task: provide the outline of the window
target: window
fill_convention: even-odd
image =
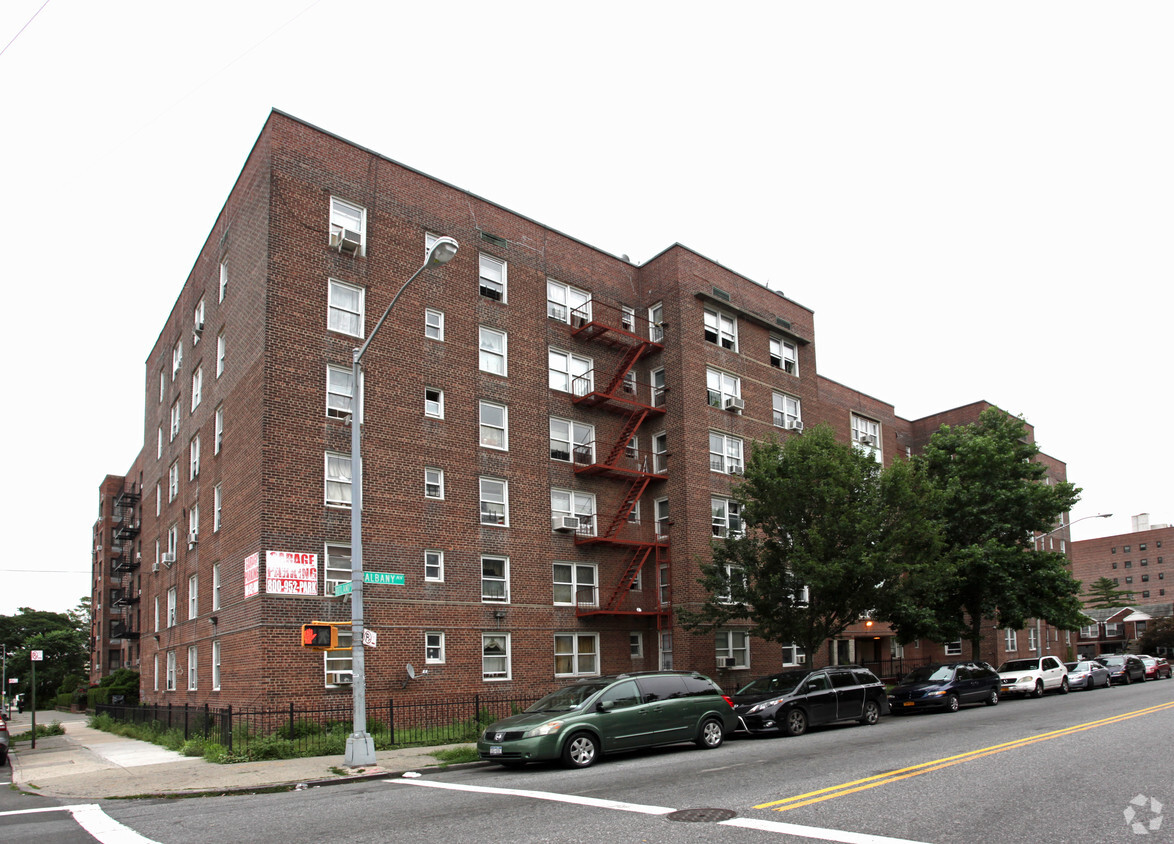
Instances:
[[[1149,577],[1148,573],[1141,575],[1141,582],[1147,582],[1149,581]]]
[[[1106,637],[1116,637],[1122,635],[1123,624],[1115,622],[1105,622],[1105,633]]]
[[[505,406],[489,402],[481,401],[479,405],[480,435],[480,446],[501,450],[508,450],[508,411]]]
[[[480,496],[480,524],[493,525],[508,526],[508,485],[505,480],[483,477],[479,480]]]
[[[660,635],[659,644],[659,664],[661,670],[673,670],[673,640],[671,631],[662,631]]]
[[[506,301],[507,268],[506,262],[485,254],[481,252],[479,264],[479,291],[481,296],[497,301]]]
[[[326,402],[326,416],[333,418],[346,418],[353,410],[354,385],[353,370],[328,364],[327,369]]]
[[[216,361],[216,368],[215,370],[217,379],[223,374],[225,369],[226,341],[223,331],[218,334],[217,340]]]
[[[171,378],[174,381],[182,365],[183,355],[183,345],[182,340],[177,340],[172,350],[172,357]]]
[[[166,627],[173,627],[177,622],[176,614],[177,612],[177,587],[172,586],[167,590],[167,616]]]
[[[737,352],[737,325],[735,319],[712,309],[707,308],[704,312],[704,336],[707,341]]]
[[[493,556],[482,556],[481,561],[482,577],[481,575],[482,602],[489,603],[509,603],[509,582],[508,575],[509,561],[507,557]]]
[[[511,679],[510,652],[510,633],[495,633],[493,634],[482,634],[482,670],[483,680],[507,680]]]
[[[205,314],[205,306],[204,299],[201,297],[193,310],[193,347],[198,343],[204,328]]]
[[[324,595],[329,596],[335,595],[335,589],[339,584],[351,582],[352,577],[352,560],[351,549],[349,545],[336,545],[326,544],[325,549],[325,574]]]
[[[330,278],[328,290],[328,329],[337,332],[362,338],[364,330],[364,292],[362,288],[339,281]]]
[[[163,447],[163,430],[162,426],[158,426],[157,449],[157,459],[161,459],[162,455]]]
[[[740,378],[717,370],[707,368],[706,372],[707,386],[707,401],[710,406],[723,410],[731,399],[740,398]]]
[[[638,631],[629,633],[629,645],[630,657],[633,659],[642,659],[644,655],[643,642],[643,633]]]
[[[880,423],[852,413],[851,420],[853,445],[860,451],[871,456],[878,462],[883,462],[881,448]]]
[[[594,494],[578,492],[562,489],[551,489],[552,524],[555,528],[562,526],[564,518],[575,517],[578,522],[578,535],[594,536],[596,532],[596,502]]]
[[[503,376],[507,375],[507,336],[505,332],[498,331],[481,326],[479,330],[479,367],[481,371]]]
[[[211,647],[212,690],[219,691],[221,687],[221,644],[219,640],[213,640]]]
[[[171,408],[170,415],[170,434],[169,441],[173,441],[178,434],[180,426],[181,413],[180,408],[180,399],[177,397]]]
[[[162,403],[165,395],[166,378],[164,370],[160,368],[159,377],[159,402]]]
[[[178,494],[179,472],[178,461],[174,461],[169,468],[169,502],[174,501]]]
[[[198,659],[197,646],[189,646],[188,651],[188,677],[187,690],[193,691],[197,689],[197,671]]]
[[[359,255],[365,254],[365,208],[332,196],[331,201],[330,224],[330,245],[341,250],[351,248]],[[348,242],[352,244],[357,237],[357,245],[347,246]],[[344,233],[352,233],[352,237],[347,237]]]
[[[1034,628],[1028,628],[1028,650],[1033,652],[1038,650],[1039,641],[1038,636],[1038,631]]]
[[[567,323],[572,323],[577,326],[582,325],[591,320],[590,294],[552,279],[547,278],[547,297],[548,317]]]
[[[775,392],[772,394],[773,414],[773,421],[775,426],[785,429],[802,429],[800,399],[781,393]]]
[[[667,444],[667,434],[663,432],[653,435],[652,442],[653,464],[653,471],[658,474],[664,474],[667,470],[667,461],[668,457]]]
[[[739,502],[724,498],[711,498],[712,524],[712,535],[717,538],[738,538],[742,536],[743,530]]]
[[[735,600],[735,583],[739,588],[739,597],[744,596],[747,585],[747,578],[744,570],[741,566],[725,565],[724,570],[725,583],[721,593],[715,596],[718,602],[723,604],[742,603]]]
[[[198,575],[191,575],[188,580],[188,620],[197,618],[198,614]]]
[[[191,387],[191,411],[194,412],[201,402],[202,398],[202,366],[196,369],[192,374]]]
[[[555,654],[555,676],[578,676],[597,675],[599,671],[598,634],[569,633],[554,635]]]
[[[338,632],[338,650],[324,652],[325,686],[330,687],[349,685],[353,680],[353,663],[351,650],[353,639],[352,630],[348,627],[339,627]]]
[[[338,506],[351,507],[351,482],[352,476],[350,455],[331,452],[325,452],[325,503],[329,506]]]
[[[652,401],[653,407],[663,407],[666,402],[666,389],[665,372],[663,368],[651,371]]]
[[[424,577],[425,581],[438,582],[443,582],[444,578],[444,552],[441,550],[425,550],[424,555]]]
[[[212,567],[212,603],[211,607],[212,611],[218,611],[221,606],[221,568],[220,563],[214,563]]]
[[[659,600],[662,607],[667,607],[671,602],[671,584],[669,580],[669,569],[667,564],[661,564],[658,571],[658,584]]]
[[[226,295],[228,284],[228,269],[226,261],[221,261],[219,265],[219,283],[218,298],[220,302],[224,301]]]
[[[432,309],[425,309],[425,336],[429,339],[440,341],[444,341],[444,313],[440,311]]]
[[[1004,633],[1005,637],[1005,649],[1009,652],[1017,651],[1017,632],[1012,629],[1005,629]]]
[[[189,449],[189,480],[194,480],[199,476],[200,468],[200,438],[198,434],[190,440]]]
[[[154,632],[157,633],[160,631],[160,600],[158,596],[155,596],[153,605],[154,611]]]
[[[592,359],[550,348],[548,355],[549,367],[548,380],[551,389],[571,393],[577,396],[584,396],[593,390],[593,363]]]
[[[172,562],[175,562],[176,548],[178,540],[178,525],[173,523],[168,529],[167,538],[167,546],[166,551],[171,557]]]
[[[714,472],[733,474],[740,474],[743,470],[743,441],[739,438],[722,433],[711,431],[709,436],[710,444],[710,469]]]
[[[444,473],[442,469],[431,467],[425,467],[425,498],[442,500],[444,497]]]
[[[667,536],[669,528],[669,502],[667,498],[662,498],[654,501],[654,518],[658,537],[662,537]]]
[[[156,517],[160,516],[161,512],[161,484],[157,482],[156,487],[156,493],[155,497],[156,501],[155,513]]]
[[[214,454],[219,454],[221,450],[224,430],[224,411],[222,405],[215,411],[214,436]]]
[[[806,656],[804,648],[794,643],[782,646],[782,661],[783,665],[801,665],[806,663]]]
[[[176,682],[177,667],[176,660],[176,655],[174,651],[168,651],[166,659],[166,691],[175,691],[177,687]]]
[[[425,387],[425,416],[440,419],[444,419],[444,393],[441,389]]]
[[[189,522],[189,547],[195,541],[198,536],[199,530],[199,506],[197,502],[188,510]]]
[[[748,634],[744,631],[716,631],[715,636],[715,653],[718,667],[745,669],[749,667],[749,659]]]
[[[213,490],[214,499],[213,528],[214,533],[219,531],[222,525],[222,507],[223,503],[222,484],[217,484]]]
[[[557,606],[585,606],[592,607],[598,605],[597,584],[597,570],[595,565],[585,565],[557,562],[553,566],[553,603]]]
[[[440,664],[445,662],[445,634],[442,632],[425,632],[425,664]]]
[[[551,460],[572,461],[578,464],[589,465],[595,462],[594,451],[595,432],[593,426],[557,418],[551,418],[549,423],[550,453]]]
[[[653,342],[660,343],[663,339],[664,334],[663,325],[663,303],[657,303],[650,307],[648,311],[649,327],[649,339]]]
[[[945,644],[945,655],[950,656],[956,656],[961,655],[962,647],[960,639]]]
[[[770,364],[792,375],[798,375],[797,358],[797,348],[793,343],[771,336],[769,350]]]

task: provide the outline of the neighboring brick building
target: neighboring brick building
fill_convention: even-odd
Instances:
[[[350,622],[349,599],[333,596],[334,583],[349,581],[351,355],[404,281],[420,266],[433,236],[455,237],[461,249],[451,264],[424,273],[405,292],[365,357],[364,569],[403,575],[402,582],[365,588],[366,623],[379,637],[366,652],[368,698],[486,694],[525,697],[579,675],[671,666],[703,670],[728,687],[800,655],[748,637],[736,626],[712,636],[687,635],[675,622],[674,608],[702,601],[697,568],[715,537],[741,525],[729,488],[754,439],[773,433],[786,438],[821,420],[884,462],[906,455],[943,421],[974,422],[985,401],[912,423],[895,416],[892,406],[817,375],[812,311],[676,243],[639,267],[276,111],[268,119],[146,361],[145,447],[128,474],[105,479],[95,543],[95,677],[118,662],[141,667],[144,701],[239,704],[349,699],[347,652],[322,655],[299,647],[299,625],[312,620]],[[841,648],[848,658],[885,651],[888,641],[862,625]],[[107,549],[117,534],[118,567]],[[111,609],[121,622],[112,641]],[[1048,459],[1057,479],[1064,465]]]
[[[1072,569],[1074,577],[1082,582],[1086,588],[1102,577],[1111,578],[1118,589],[1133,592],[1133,596],[1125,601],[1130,604],[1167,603],[1174,595],[1174,527],[1167,524],[1151,524],[1148,513],[1132,516],[1132,532],[1075,542],[1071,546]]]

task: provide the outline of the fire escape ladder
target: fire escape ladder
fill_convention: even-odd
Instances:
[[[612,611],[616,610],[638,576],[652,550],[651,546],[643,546],[635,549],[620,580],[609,597],[605,609]]]
[[[609,467],[615,467],[617,462],[627,447],[631,439],[649,413],[646,408],[636,408],[629,416],[613,448],[603,463]]]
[[[650,482],[650,477],[646,475],[639,475],[632,484],[611,523],[602,536],[603,539],[612,539],[623,525],[627,522],[628,516]]]
[[[645,341],[631,347],[624,355],[606,391],[606,395],[612,396],[622,383],[624,379],[638,360],[649,346]]]

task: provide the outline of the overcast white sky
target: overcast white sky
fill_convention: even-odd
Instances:
[[[555,3],[406,3],[381,0],[205,0],[199,3],[3,0],[0,9],[0,250],[9,297],[2,334],[9,431],[0,486],[10,539],[0,570],[0,614],[23,606],[62,611],[87,594],[98,484],[128,468],[143,442],[144,361],[271,107],[282,110],[611,252],[642,261],[678,241],[815,309],[820,373],[894,404],[899,415],[912,419],[984,398],[1027,418],[1044,450],[1067,462],[1069,478],[1085,491],[1071,517],[1115,513],[1074,526],[1075,539],[1128,532],[1131,515],[1148,511],[1155,522],[1173,522],[1170,378],[1174,209],[1174,4],[1061,2]]]

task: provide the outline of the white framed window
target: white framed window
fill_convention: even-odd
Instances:
[[[155,514],[157,518],[161,513],[161,483],[157,482],[156,487],[156,493],[155,497],[156,501]]]
[[[1018,650],[1017,639],[1017,631],[1009,628],[1004,630],[1005,642],[1004,643],[1006,652],[1014,652]]]
[[[507,265],[505,261],[493,257],[484,253],[480,253],[479,260],[479,289],[480,295],[486,298],[502,302],[506,302],[507,280]]]
[[[650,307],[648,311],[649,329],[649,339],[653,342],[658,343],[662,341],[664,336],[663,318],[664,314],[663,303],[656,303]]]
[[[745,572],[741,566],[729,565],[724,565],[724,572],[726,580],[725,586],[722,592],[715,596],[718,602],[725,604],[729,604],[734,603],[734,585],[737,584],[744,590],[747,582]]]
[[[356,337],[364,337],[365,292],[363,288],[333,279],[328,280],[328,330]]]
[[[336,197],[332,197],[330,215],[330,245],[335,248],[349,248],[345,244],[353,241],[353,236],[357,236],[358,244],[354,249],[359,256],[365,254],[365,226],[366,210],[362,207]],[[348,237],[346,233],[354,233]]]
[[[482,326],[479,329],[479,367],[481,371],[502,376],[507,376],[507,333]]]
[[[508,526],[508,482],[502,479],[482,477],[479,479],[480,501],[480,524],[487,525]]]
[[[194,480],[199,476],[200,470],[200,438],[198,434],[189,442],[189,480]]]
[[[425,490],[424,494],[426,498],[443,500],[445,495],[444,488],[444,473],[442,469],[434,467],[425,467]]]
[[[666,388],[665,371],[662,367],[651,372],[651,391],[652,405],[655,407],[663,407],[666,403]]]
[[[635,309],[631,306],[621,305],[621,328],[627,332],[634,333],[636,329],[635,323],[636,315]]]
[[[168,502],[174,501],[178,494],[179,476],[179,470],[178,461],[174,461],[169,468],[169,483]]]
[[[714,497],[711,501],[712,523],[712,535],[716,538],[740,538],[743,534],[743,524],[741,516],[741,506],[739,502],[731,499]]]
[[[946,643],[944,647],[946,656],[961,656],[962,648],[961,640],[959,639],[952,642]]]
[[[481,590],[483,603],[509,603],[509,557],[490,555],[482,555],[481,560]]]
[[[673,638],[671,630],[667,630],[660,633],[659,642],[659,666],[661,670],[673,670]]]
[[[170,434],[169,441],[173,441],[178,434],[180,426],[181,414],[181,408],[180,399],[178,396],[170,409]]]
[[[167,553],[171,555],[173,561],[175,560],[178,541],[178,525],[174,523],[169,526],[167,534],[167,544],[166,549]]]
[[[434,582],[444,582],[444,550],[425,550],[424,555],[424,577],[425,581]]]
[[[218,611],[221,607],[221,589],[222,585],[221,576],[221,563],[214,563],[212,567],[212,611]]]
[[[633,659],[642,659],[644,655],[644,640],[643,633],[638,631],[629,632],[629,645],[630,657]]]
[[[889,638],[890,650],[890,657],[893,659],[903,659],[905,655],[904,650],[904,645],[900,643],[894,638]]]
[[[577,396],[584,396],[593,390],[593,359],[551,348],[548,354],[548,378],[550,389],[571,393]]]
[[[733,669],[749,669],[749,637],[745,631],[716,631],[715,636],[715,653],[718,667]]]
[[[162,426],[158,426],[157,449],[157,459],[161,459],[162,455],[163,447],[163,430]]]
[[[484,633],[482,637],[482,678],[487,681],[511,679],[511,633]]]
[[[221,689],[221,642],[218,640],[212,640],[211,648],[212,691],[218,691]]]
[[[191,575],[188,579],[188,619],[191,620],[198,617],[198,575]]]
[[[664,537],[668,535],[669,527],[669,512],[670,514],[669,501],[666,497],[654,500],[654,520],[658,537]]]
[[[222,484],[216,484],[213,490],[214,497],[213,530],[214,533],[218,532],[222,526],[222,513],[223,501]]]
[[[802,665],[806,663],[806,654],[804,648],[795,643],[782,646],[782,663],[784,666],[791,665]]]
[[[219,265],[218,301],[223,302],[226,296],[229,278],[227,261],[221,261]]]
[[[499,450],[508,450],[508,408],[502,405],[482,400],[479,404],[479,437],[481,446]]]
[[[559,633],[554,635],[555,676],[590,676],[599,674],[599,657],[598,634],[572,633]]]
[[[425,336],[429,339],[444,342],[444,312],[433,309],[425,309]]]
[[[798,375],[798,367],[797,348],[795,344],[777,337],[771,337],[769,341],[770,345],[769,350],[770,364],[792,375]]]
[[[168,651],[166,657],[166,685],[165,690],[171,692],[176,691],[177,687],[177,666],[176,653],[173,651]]]
[[[193,347],[198,343],[204,329],[205,315],[205,304],[202,296],[193,310],[193,340],[192,338]]]
[[[332,452],[325,452],[325,502],[327,506],[351,507],[351,491],[352,472],[350,455]]]
[[[711,431],[709,436],[710,450],[710,469],[714,472],[733,474],[740,474],[743,470],[743,443],[742,439],[720,432]]]
[[[181,338],[173,345],[172,354],[171,379],[174,381],[182,365],[183,355],[183,343]]]
[[[591,321],[591,295],[585,291],[570,286],[550,278],[547,278],[547,297],[548,317],[566,323],[574,322],[577,327]]]
[[[199,529],[199,504],[197,503],[192,505],[188,512],[189,522],[189,543],[194,539],[198,537]]]
[[[159,375],[159,403],[163,402],[165,396],[166,380],[166,376],[164,370],[160,368]]]
[[[323,651],[324,661],[325,683],[326,687],[337,687],[351,684],[353,680],[353,662],[351,649],[353,641],[352,630],[348,627],[338,627],[338,650]]]
[[[226,339],[223,330],[217,335],[216,364],[215,372],[217,378],[221,377],[225,370],[226,346]]]
[[[589,465],[595,462],[595,435],[594,426],[552,417],[549,423],[550,459],[572,462],[583,465]]]
[[[777,427],[789,430],[802,428],[801,406],[798,398],[778,392],[772,393],[773,423]]]
[[[724,410],[730,403],[732,399],[741,399],[740,383],[741,379],[737,376],[707,367],[706,373],[707,387],[707,401],[709,405]]]
[[[1039,647],[1039,640],[1036,628],[1028,628],[1028,650],[1032,652],[1038,651]]]
[[[326,544],[324,551],[325,562],[324,569],[324,595],[333,597],[336,588],[339,584],[352,582],[352,557],[350,545],[344,545]]]
[[[598,586],[597,567],[593,565],[576,564],[569,562],[554,562],[553,567],[553,604],[557,606],[598,606]]]
[[[706,340],[729,350],[737,351],[737,323],[734,318],[715,310],[706,308],[704,312],[704,335]]]
[[[552,526],[559,529],[566,518],[574,517],[578,523],[577,533],[581,535],[594,536],[596,532],[596,500],[594,494],[562,489],[551,489]]]
[[[167,620],[166,627],[170,628],[176,625],[177,621],[177,587],[172,586],[167,590]]]
[[[196,368],[192,375],[191,386],[191,411],[194,412],[201,402],[202,398],[202,366]]]
[[[153,602],[154,622],[154,632],[156,633],[160,632],[160,625],[161,621],[160,610],[160,598],[156,595]],[[156,546],[157,550],[156,557],[158,557],[158,542],[156,542]]]
[[[344,419],[353,412],[354,404],[354,378],[352,369],[331,365],[327,365],[326,401],[326,416],[332,418]]]
[[[424,410],[425,416],[432,418],[443,419],[445,410],[444,403],[444,391],[437,388],[425,387],[425,406]]]
[[[220,453],[223,441],[224,427],[224,411],[223,406],[219,406],[215,411],[214,434],[214,455]]]
[[[192,691],[197,690],[198,684],[197,680],[198,676],[198,651],[197,646],[193,645],[188,647],[188,667],[187,690]]]
[[[444,632],[436,631],[426,631],[424,635],[425,637],[425,664],[442,664],[446,661],[445,650],[445,636]]]
[[[634,525],[639,525],[641,522],[640,509],[640,501],[638,500],[633,503],[632,507],[629,511],[627,518],[627,523]]]
[[[662,432],[653,435],[652,439],[653,471],[658,474],[664,474],[667,470],[668,451],[667,448],[667,433]]]
[[[857,450],[870,456],[878,462],[883,462],[882,457],[880,423],[876,421],[856,414],[851,414],[851,433],[853,445]]]

